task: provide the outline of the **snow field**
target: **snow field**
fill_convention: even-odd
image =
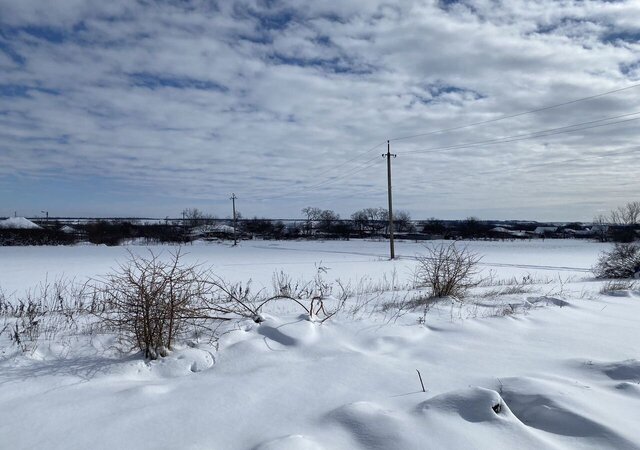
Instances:
[[[243,243],[239,250],[219,245],[195,245],[188,248],[191,260],[212,264],[222,276],[235,281],[255,280],[256,285],[269,287],[273,271],[282,269],[293,276],[312,278],[319,265],[327,268],[326,278],[353,281],[369,276],[369,285],[388,286],[395,268],[398,292],[360,293],[361,300],[370,295],[376,298],[356,313],[349,306],[325,323],[310,322],[300,309],[282,300],[268,305],[261,325],[247,320],[228,325],[216,344],[203,341],[182,342],[167,358],[146,363],[138,355],[118,353],[114,336],[86,334],[40,344],[34,352],[21,353],[0,337],[0,448],[35,448],[283,449],[572,448],[640,448],[640,363],[638,359],[640,292],[631,290],[623,296],[600,295],[603,282],[594,282],[587,271],[604,247],[598,244],[575,241],[468,243],[472,249],[484,255],[484,273],[492,272],[494,284],[477,287],[463,304],[448,299],[432,307],[421,324],[422,310],[395,315],[379,306],[405,297],[419,244],[401,242],[398,253],[408,258],[393,262],[384,261],[385,243],[352,241],[337,243]],[[46,278],[74,275],[77,279],[102,275],[125,255],[123,248],[79,247],[0,249],[0,287],[17,293]],[[422,392],[416,369],[422,374],[427,392]],[[515,278],[517,290],[505,281]],[[518,285],[524,277],[533,281]]]

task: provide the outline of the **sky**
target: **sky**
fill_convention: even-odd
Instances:
[[[640,1],[491,0],[428,1],[326,0],[155,1],[113,0],[0,0],[0,216],[81,216],[179,217],[185,208],[196,208],[221,218],[231,215],[231,193],[238,195],[237,207],[244,217],[298,218],[306,205],[333,210],[345,218],[360,208],[387,206],[385,151],[391,142],[394,208],[408,211],[414,217],[584,221],[640,197]]]

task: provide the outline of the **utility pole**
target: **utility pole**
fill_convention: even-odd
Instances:
[[[237,230],[236,232],[237,226],[237,221],[236,212],[235,201],[237,198],[234,192],[232,195],[230,198],[232,200],[233,210],[233,226],[234,246],[238,245],[237,244]]]
[[[394,159],[398,155],[390,153],[390,142],[391,141],[387,140],[388,146],[387,152],[388,153],[381,155],[387,159],[387,170],[388,192],[388,208],[389,230],[390,256],[391,260],[395,259],[394,234],[393,213],[392,203],[391,160],[392,156]]]
[[[46,216],[45,222],[45,226],[49,226],[48,225],[49,212],[47,211],[42,210],[41,213],[44,213]]]

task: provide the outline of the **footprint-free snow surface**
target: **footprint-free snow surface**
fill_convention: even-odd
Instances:
[[[398,250],[406,258],[393,262],[384,260],[385,243],[352,241],[339,243],[244,243],[238,248],[200,243],[186,249],[191,260],[213,265],[221,275],[235,281],[254,279],[258,287],[268,288],[273,272],[281,270],[305,278],[321,271],[326,280],[349,280],[354,288],[343,309],[324,323],[311,321],[294,303],[277,301],[263,311],[264,322],[240,321],[223,328],[216,344],[206,340],[182,342],[166,357],[148,363],[136,353],[122,353],[115,336],[105,333],[81,334],[52,340],[43,335],[35,347],[23,352],[4,333],[0,339],[0,449],[257,449],[261,450],[384,449],[640,449],[640,294],[632,289],[623,296],[601,295],[602,282],[593,281],[588,271],[604,245],[572,241],[469,243],[483,257],[485,282],[461,302],[450,299],[437,303],[424,316],[422,308],[394,313],[394,305],[408,297],[419,244],[399,243]],[[0,285],[9,300],[44,280],[65,276],[82,280],[105,273],[125,257],[125,249],[81,246],[53,248],[11,248],[0,252]],[[133,246],[128,249],[142,253],[146,248]],[[422,389],[417,370],[421,373],[426,393]]]

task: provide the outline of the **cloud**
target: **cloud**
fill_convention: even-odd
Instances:
[[[14,209],[38,212],[60,184],[79,187],[82,196],[66,189],[67,204],[59,205],[62,214],[99,214],[101,207],[116,214],[175,215],[184,207],[197,206],[224,217],[230,192],[236,192],[244,215],[297,216],[303,206],[316,205],[348,215],[353,209],[384,204],[386,175],[379,142],[479,122],[626,86],[638,81],[640,4],[629,1],[407,1],[395,6],[373,1],[158,1],[154,2],[59,0],[54,9],[47,1],[0,1],[0,179],[19,188],[0,195],[9,215]],[[414,216],[568,219],[589,219],[595,211],[632,199],[638,188],[630,182],[638,168],[638,123],[628,122],[577,132],[506,143],[421,153],[416,150],[487,140],[639,111],[640,88],[551,110],[479,126],[392,142],[394,152],[395,200],[400,208],[410,210]],[[31,190],[41,188],[40,196],[19,194]],[[92,192],[91,178],[100,179]]]

